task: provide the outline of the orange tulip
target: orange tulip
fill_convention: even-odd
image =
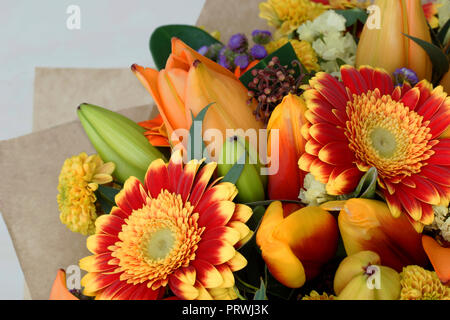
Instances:
[[[297,200],[304,180],[305,172],[300,170],[298,166],[298,160],[305,150],[305,140],[301,133],[302,126],[306,123],[306,119],[304,115],[307,108],[303,99],[293,94],[289,94],[283,98],[282,102],[274,109],[268,123],[267,130],[279,129],[278,149],[279,158],[278,173],[268,176],[268,191],[269,199],[290,200]],[[272,146],[271,134],[269,130],[268,147],[269,158],[271,155],[270,153]]]
[[[406,67],[416,72],[420,81],[423,79],[431,80],[432,66],[431,62],[426,52],[417,44],[402,34],[403,33],[426,41],[431,43],[431,38],[424,13],[421,4],[421,0],[376,0],[374,4],[380,8],[379,23],[380,21],[379,30],[373,20],[370,16],[364,27],[357,50],[356,61],[356,66],[368,65],[385,69],[391,74],[398,68]]]
[[[417,233],[405,214],[400,215],[397,219],[393,217],[386,203],[379,201],[359,198],[348,200],[341,211],[338,218],[339,228],[347,254],[351,255],[358,252],[367,250],[377,252],[381,258],[381,263],[400,272],[404,266],[411,265],[425,266],[427,262],[427,258],[421,244],[421,234]]]
[[[288,287],[293,288],[301,287],[306,281],[318,275],[322,266],[333,257],[337,249],[338,231],[336,220],[330,213],[318,207],[308,207],[302,208],[298,206],[294,208],[290,205],[284,206],[278,201],[274,201],[269,206],[258,229],[256,236],[256,241],[262,252],[262,256],[270,272],[279,282]]]
[[[52,287],[50,295],[49,300],[80,300],[68,291],[66,284],[66,275],[64,270],[63,269],[59,269]]]
[[[225,129],[258,129],[263,128],[263,123],[257,121],[253,114],[256,107],[256,101],[249,105],[247,104],[248,96],[247,90],[235,76],[232,72],[200,54],[176,38],[172,38],[172,52],[167,61],[166,68],[160,71],[135,65],[132,66],[132,70],[144,86],[151,94],[156,103],[169,137],[177,129],[189,129],[192,122],[191,112],[195,117],[206,106],[211,103],[215,103],[208,111],[203,122],[203,130],[212,128],[220,130],[225,138]],[[177,142],[179,137],[173,137],[172,142]]]
[[[440,246],[438,242],[431,237],[426,235],[422,235],[422,241],[423,247],[434,268],[435,271],[441,281],[445,284],[450,284],[450,247],[444,247]]]

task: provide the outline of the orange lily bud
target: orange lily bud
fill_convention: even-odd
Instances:
[[[245,86],[237,79],[233,73],[211,60],[203,56],[176,38],[172,38],[172,52],[166,64],[166,68],[160,71],[133,65],[132,70],[144,86],[151,94],[156,103],[169,137],[169,139],[175,129],[189,129],[192,123],[191,112],[195,116],[210,103],[215,103],[208,111],[203,123],[203,130],[210,129],[219,129],[225,138],[225,129],[241,129],[246,130],[250,128],[258,129],[263,128],[263,124],[257,121],[253,114],[256,107],[255,100],[251,105],[247,105],[248,95]]]
[[[450,284],[450,247],[445,248],[439,245],[439,243],[429,236],[423,234],[422,241],[423,247],[431,262],[436,273],[441,281],[445,284]]]
[[[423,79],[431,80],[432,64],[426,52],[417,44],[402,34],[403,33],[431,43],[431,38],[422,6],[420,0],[376,0],[374,4],[380,8],[379,17],[379,29],[370,16],[364,27],[357,50],[356,61],[356,66],[368,65],[385,69],[391,74],[398,68],[406,67],[416,72],[420,81]]]
[[[359,198],[348,200],[341,211],[338,218],[339,228],[347,254],[351,255],[358,252],[367,250],[375,252],[381,257],[381,263],[400,272],[404,266],[411,265],[425,266],[427,262],[427,258],[421,244],[421,234],[417,233],[405,214],[400,215],[397,219],[393,217],[386,203],[379,201]]]
[[[338,230],[336,221],[330,213],[318,207],[309,207],[301,208],[297,205],[295,212],[292,205],[284,206],[278,201],[274,201],[267,209],[256,235],[256,241],[262,252],[262,256],[265,261],[270,272],[279,282],[288,287],[293,288],[301,287],[308,280],[317,276],[322,266],[333,257],[337,249],[338,235]]]
[[[282,102],[275,108],[269,120],[267,130],[279,129],[279,139],[278,143],[279,153],[279,168],[278,173],[268,176],[268,194],[270,199],[297,200],[304,180],[305,172],[298,169],[298,160],[305,150],[305,140],[301,133],[302,126],[306,123],[306,119],[304,115],[307,108],[304,100],[295,95],[289,94],[283,98]],[[269,158],[271,149],[271,134],[269,131],[268,148]]]
[[[69,291],[66,286],[66,275],[64,270],[63,269],[59,269],[52,287],[50,295],[49,300],[80,300],[71,293]]]

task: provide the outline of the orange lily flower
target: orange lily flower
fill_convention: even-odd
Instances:
[[[211,60],[203,56],[178,39],[172,38],[172,52],[167,61],[165,69],[159,71],[137,65],[132,65],[132,70],[144,86],[151,94],[156,103],[168,134],[169,140],[176,129],[189,129],[192,122],[191,111],[195,118],[204,107],[213,102],[215,103],[208,111],[203,122],[203,130],[211,128],[220,130],[225,138],[226,129],[258,129],[263,128],[263,123],[257,121],[253,114],[256,107],[256,100],[249,105],[247,103],[248,98],[247,89],[240,82],[233,73]],[[174,136],[171,143],[178,142],[180,137]]]
[[[268,176],[268,194],[270,199],[297,200],[304,180],[305,172],[298,169],[298,160],[305,150],[305,140],[302,136],[301,131],[302,126],[307,122],[305,115],[307,108],[304,100],[295,95],[289,94],[283,98],[282,102],[275,108],[269,120],[267,130],[279,129],[279,139],[278,143],[279,151],[279,169],[277,174]],[[269,157],[271,149],[271,134],[269,131],[268,147]]]
[[[381,258],[382,264],[392,268],[400,272],[404,266],[411,265],[425,266],[428,260],[421,244],[421,234],[416,232],[413,226],[405,214],[400,215],[397,219],[393,217],[386,203],[379,201],[359,198],[346,201],[338,217],[339,228],[347,254],[351,255],[360,251],[368,250],[378,253]]]
[[[333,257],[337,249],[338,231],[336,220],[330,213],[318,207],[308,207],[302,208],[291,205],[283,206],[281,202],[274,200],[267,209],[256,235],[256,241],[262,252],[262,256],[265,261],[270,272],[279,282],[288,287],[293,288],[301,287],[306,281],[318,275],[322,266]]]
[[[450,284],[450,247],[443,247],[435,240],[431,237],[426,235],[422,235],[422,241],[423,247],[428,256],[433,266],[436,273],[441,281],[445,284]]]
[[[138,123],[139,125],[147,130],[144,134],[149,141],[151,145],[156,146],[166,147],[170,146],[167,136],[167,133],[164,125],[164,121],[159,113],[154,119],[143,121]]]
[[[64,270],[63,269],[59,269],[52,287],[50,295],[49,300],[80,300],[72,294],[67,288],[66,283],[66,275]]]
[[[431,80],[432,64],[426,52],[417,44],[402,34],[404,33],[431,43],[431,37],[428,28],[426,19],[421,4],[421,0],[376,0],[374,4],[380,8],[380,28],[378,29],[370,23],[370,18],[364,27],[357,50],[356,61],[357,67],[365,65],[376,67],[384,68],[391,74],[398,68],[406,67],[416,72],[420,81],[423,79]]]

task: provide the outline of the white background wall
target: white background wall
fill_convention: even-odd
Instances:
[[[148,47],[149,36],[156,27],[163,24],[194,24],[203,6],[205,0],[44,0],[37,1],[26,0],[2,0],[0,39],[0,140],[12,138],[32,132],[32,107],[34,67],[93,67],[97,68],[120,67],[128,68],[132,62],[148,66],[154,66]],[[23,277],[9,235],[2,219],[0,217],[0,299],[23,299]],[[81,10],[81,30],[67,30],[66,21],[69,16],[66,12],[69,5],[78,5]]]

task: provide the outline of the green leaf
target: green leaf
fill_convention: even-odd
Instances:
[[[440,42],[443,46],[445,46],[444,42],[449,29],[450,29],[450,18],[443,27],[442,27],[437,36]]]
[[[206,148],[203,140],[202,133],[202,126],[205,115],[208,110],[215,102],[209,104],[200,111],[195,118],[191,112],[192,119],[192,123],[191,127],[189,131],[189,138],[188,143],[187,152],[189,159],[202,159],[205,148]]]
[[[377,170],[375,167],[371,167],[364,175],[361,179],[356,189],[353,194],[353,197],[356,197],[370,199],[374,198],[377,184],[377,174],[378,176]]]
[[[121,191],[119,190],[114,188],[101,185],[100,184],[97,190],[98,192],[101,196],[103,198],[114,204],[115,204],[115,196]]]
[[[261,277],[261,282],[260,287],[256,292],[254,296],[254,300],[268,300],[266,293],[266,288],[263,280]]]
[[[335,10],[335,12],[343,16],[346,20],[346,26],[347,28],[353,25],[359,21],[364,25],[368,17],[368,15],[366,11],[356,8],[353,9],[343,10]]]
[[[405,34],[404,35],[412,40],[422,47],[427,53],[433,65],[434,72],[433,73],[433,83],[441,78],[449,69],[449,62],[447,57],[438,46],[415,37]]]
[[[252,70],[260,70],[266,68],[273,57],[278,57],[281,65],[288,66],[288,68],[293,68],[295,71],[294,77],[300,77],[301,71],[298,65],[292,66],[291,62],[295,60],[299,60],[291,44],[288,42],[280,48],[269,55],[252,68],[243,74],[239,79],[249,90],[248,84],[253,80]],[[307,83],[310,78],[306,76],[303,80],[303,83]],[[307,70],[302,66],[303,71]]]
[[[165,25],[157,28],[151,35],[149,45],[152,56],[156,66],[160,70],[164,68],[167,60],[171,52],[171,40],[174,36],[178,38],[195,50],[199,49],[203,46],[207,46],[220,42],[209,34],[209,33],[197,27],[189,25]]]
[[[101,208],[104,213],[109,214],[112,208],[115,204],[115,197],[118,192],[120,192],[120,190],[114,188],[108,187],[101,185],[99,185],[99,186],[95,193],[97,197],[97,199],[100,203]]]
[[[240,159],[235,163],[222,180],[222,182],[229,182],[235,184],[236,184],[240,177],[245,166],[245,157],[246,153],[243,153]]]

